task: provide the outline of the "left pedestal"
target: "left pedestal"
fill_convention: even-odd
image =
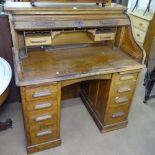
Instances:
[[[57,146],[61,144],[60,133],[60,106],[61,88],[59,83],[53,83],[51,84],[37,85],[21,87],[22,105],[23,109],[23,113],[25,130],[27,141],[27,151],[28,153],[32,153],[36,152],[50,148]]]

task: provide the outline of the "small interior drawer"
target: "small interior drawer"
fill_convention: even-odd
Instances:
[[[114,29],[106,28],[104,29],[98,29],[94,31],[95,30],[92,30],[88,31],[91,33],[89,34],[91,37],[95,42],[102,41],[115,40],[116,30]]]
[[[57,99],[58,98],[54,97],[53,98],[41,100],[31,101],[29,104],[29,101],[26,105],[27,112],[28,111],[35,111],[33,112],[37,111],[46,110],[51,110],[56,108],[57,104]]]
[[[27,101],[31,101],[41,99],[52,97],[57,96],[57,93],[58,89],[57,85],[50,85],[46,86],[42,86],[30,87],[26,87],[25,94],[26,99]]]
[[[146,34],[147,33],[140,30],[135,27],[133,27],[134,35],[135,38],[137,42],[139,42],[143,44],[145,39]]]
[[[31,141],[32,144],[37,144],[41,143],[46,142],[57,139],[58,137],[58,132],[56,128],[52,127],[49,128],[45,130],[40,130],[33,132],[30,133]]]
[[[117,107],[112,107],[110,108],[106,118],[105,122],[107,125],[110,124],[118,123],[126,120],[128,116],[128,112],[129,106],[128,105],[125,105]]]
[[[51,36],[49,35],[38,35],[40,34],[36,35],[38,34],[34,35],[33,34],[31,35],[25,36],[25,44],[27,47],[32,46],[36,46],[47,45],[51,45],[52,41],[51,43]]]
[[[113,32],[109,33],[97,33],[94,38],[94,41],[101,41],[110,40],[114,40],[115,38],[115,33]]]
[[[29,112],[28,115],[28,120],[29,124],[33,125],[31,126],[35,125],[39,125],[43,123],[48,123],[50,122],[52,124],[57,124],[57,121],[58,117],[57,119],[58,113],[57,115],[57,111],[55,108],[55,111],[48,111],[34,112]]]
[[[131,20],[131,24],[135,27],[145,32],[147,32],[149,24],[149,23],[150,22],[145,20],[132,15],[130,15]]]

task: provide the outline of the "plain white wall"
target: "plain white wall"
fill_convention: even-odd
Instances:
[[[139,0],[138,7],[139,9],[144,10],[145,10],[149,1],[150,0]],[[133,8],[136,2],[136,0],[129,0],[128,4],[128,8],[131,9]],[[152,0],[150,9],[153,11],[155,11],[155,0]]]

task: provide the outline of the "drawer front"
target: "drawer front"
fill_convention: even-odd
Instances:
[[[146,34],[146,32],[144,32],[134,27],[133,26],[134,36],[136,40],[137,41],[141,43],[144,43],[145,38]]]
[[[114,86],[112,93],[112,96],[117,96],[125,94],[133,94],[134,91],[136,86],[136,82],[134,82],[130,83],[121,84]]]
[[[58,119],[57,115],[57,111],[43,111],[39,112],[34,112],[36,113],[32,112],[34,113],[30,112],[28,114],[28,121],[30,125],[39,125],[43,123],[48,123],[50,122],[52,124],[57,124]]]
[[[128,107],[131,103],[132,97],[134,95],[130,94],[126,94],[124,95],[120,95],[111,97],[110,102],[110,107],[117,107],[121,105],[128,105]]]
[[[32,101],[27,103],[26,108],[27,106],[27,111],[35,111],[33,112],[37,111],[46,110],[51,110],[56,109],[58,103],[57,102],[57,98],[55,98],[57,97],[53,98],[41,100]]]
[[[125,73],[125,75],[122,71],[122,73],[118,73],[116,79],[117,83],[120,83],[118,84],[122,83],[121,84],[126,83],[136,82],[139,74],[139,72],[129,73]]]
[[[123,105],[125,106],[121,106],[112,108],[109,109],[105,122],[107,125],[110,124],[118,123],[126,120],[128,116],[128,107],[130,106],[126,105]]]
[[[114,40],[115,38],[115,33],[97,33],[99,34],[95,34],[94,42],[95,41],[101,41],[110,40]]]
[[[131,21],[133,26],[145,32],[147,32],[149,24],[149,22],[145,20],[131,15],[130,18],[131,16]]]
[[[52,97],[57,96],[57,93],[58,89],[57,85],[52,85],[50,86],[43,86],[26,88],[25,92],[26,98],[27,101],[31,101],[40,99]]]
[[[31,46],[46,45],[51,45],[51,36],[26,36],[25,38],[25,42],[26,46]]]
[[[33,132],[30,133],[31,141],[32,144],[37,144],[50,141],[54,140],[58,138],[58,132],[56,128],[51,127],[45,130],[40,130]]]
[[[35,132],[40,131],[47,130],[52,127],[56,127],[57,129],[57,125],[55,122],[53,125],[51,121],[47,121],[49,122],[40,122],[39,124],[33,125],[32,124],[29,128],[31,133],[32,132]]]

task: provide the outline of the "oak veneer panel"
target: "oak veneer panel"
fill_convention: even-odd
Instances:
[[[95,110],[100,120],[103,124],[105,112],[106,111],[106,107],[107,103],[106,105],[108,99],[110,86],[111,82],[111,80],[100,80],[99,83],[98,90],[98,94],[96,103]]]
[[[61,96],[62,100],[70,99],[71,98],[75,98],[80,96],[80,91],[81,83],[77,83],[75,84],[69,85],[61,88],[62,93]]]

